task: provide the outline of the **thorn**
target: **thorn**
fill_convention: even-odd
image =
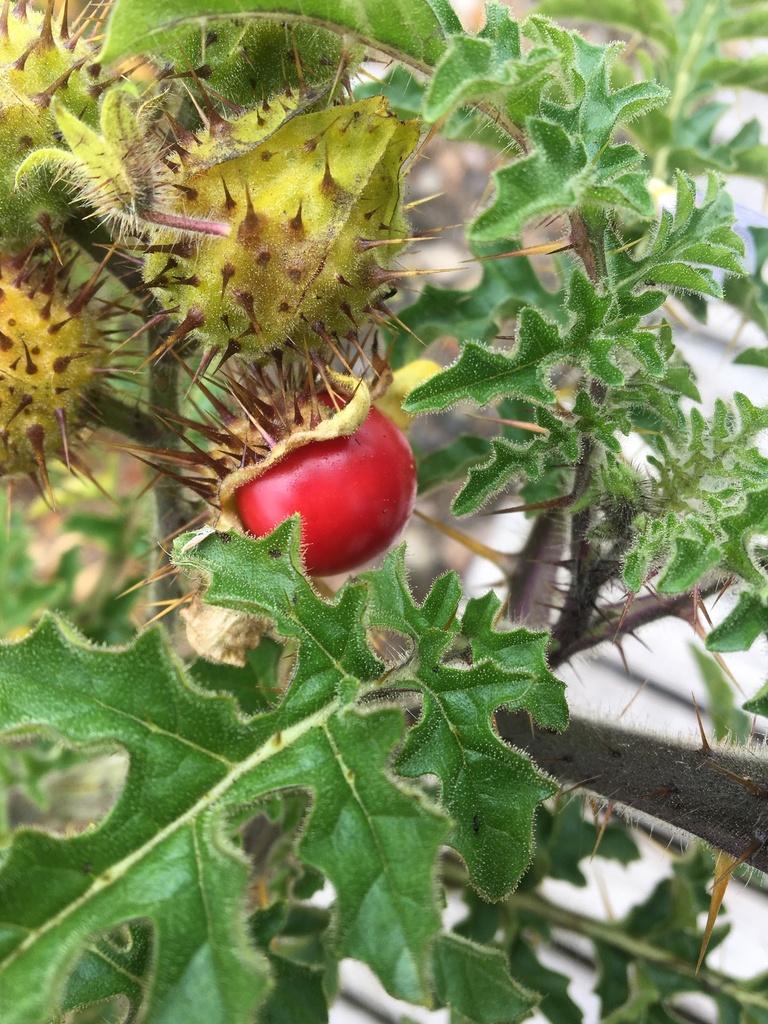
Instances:
[[[46,4],[38,41],[39,48],[43,52],[47,52],[55,47],[55,43],[52,28],[53,9],[55,0],[47,0]]]
[[[224,193],[224,201],[225,209],[230,213],[236,209],[237,205],[236,201],[233,198],[229,190],[226,181],[222,175],[221,180]]]
[[[378,247],[394,245],[402,245],[413,242],[423,241],[438,240],[435,236],[430,237],[420,236],[405,237],[386,239],[370,239],[358,238],[355,244],[357,249],[361,252],[365,252]]]
[[[69,0],[63,0],[61,11],[61,16],[59,36],[61,42],[64,43],[69,39],[69,17],[68,4]]]
[[[486,515],[497,515],[518,512],[522,512],[551,509],[566,507],[572,499],[571,494],[543,501],[517,506],[494,510],[482,514]]]
[[[441,197],[446,193],[443,192],[438,192],[418,200],[413,201],[403,206],[403,210],[407,211],[425,203]]]
[[[715,867],[715,876],[707,920],[695,972],[697,975],[703,961],[726,890],[736,868],[765,845],[763,841],[754,838],[739,858],[735,858],[731,855],[722,851],[717,851]],[[718,875],[722,867],[726,868]]]
[[[293,218],[289,222],[289,226],[291,230],[297,233],[302,232],[304,227],[302,217],[302,201],[300,201],[297,212]]]
[[[635,692],[620,713],[619,718],[620,720],[631,706],[636,699],[645,688],[650,680],[647,677],[642,684]]]
[[[260,233],[260,223],[263,219],[254,209],[250,193],[249,185],[245,181],[244,186],[246,202],[246,213],[238,228],[237,241],[247,245],[251,245],[258,241]]]
[[[554,242],[542,243],[503,253],[477,257],[473,257],[461,262],[465,263],[484,262],[498,260],[520,256],[526,256],[540,254],[552,254],[573,249],[573,244],[567,239],[561,239]]]
[[[46,501],[50,508],[55,508],[55,501],[48,473],[45,450],[45,435],[43,427],[39,424],[31,424],[26,431],[26,435],[29,442],[42,479]]]
[[[31,97],[37,106],[43,109],[48,109],[53,97],[58,90],[66,87],[71,75],[82,67],[88,61],[89,57],[84,57],[72,65],[55,80],[44,90],[36,94]]]
[[[715,770],[725,775],[743,787],[749,794],[757,797],[764,798],[768,796],[768,788],[747,776],[743,776],[728,769],[714,761],[709,760],[705,763]]]
[[[199,307],[191,307],[179,327],[154,350],[141,365],[138,369],[142,369],[151,362],[162,355],[193,331],[205,324],[205,315]]]
[[[330,170],[328,148],[326,145],[325,154],[325,170],[323,178],[320,184],[320,191],[323,195],[332,196],[336,191],[337,187]]]
[[[64,458],[67,468],[71,473],[72,469],[70,457],[67,432],[66,409],[59,407],[54,410],[54,414],[58,423],[62,441]]]
[[[24,394],[20,400],[15,410],[6,422],[4,429],[7,429],[13,421],[23,410],[33,403],[34,400],[32,396],[28,394]]]
[[[482,416],[478,414],[466,413],[467,417],[479,420],[513,427],[531,432],[539,433],[547,437],[551,434],[549,429],[528,421],[522,421],[502,418],[498,417]]]

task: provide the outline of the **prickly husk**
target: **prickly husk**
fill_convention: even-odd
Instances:
[[[91,47],[79,37],[70,37],[66,22],[56,26],[52,20],[52,2],[45,13],[12,9],[6,1],[0,16],[0,236],[5,253],[17,249],[42,233],[37,217],[47,214],[55,219],[66,216],[68,194],[64,184],[55,185],[53,173],[42,172],[25,182],[21,188],[15,188],[15,172],[29,153],[41,148],[58,146],[57,126],[49,107],[54,97],[86,121],[96,119],[100,69],[93,61]]]
[[[94,369],[103,362],[102,329],[96,317],[83,303],[84,291],[68,292],[67,281],[72,266],[63,267],[52,257],[43,264],[28,255],[16,259],[0,258],[0,476],[25,473],[41,476],[47,482],[47,460],[53,455],[68,459],[67,426],[74,427],[78,420],[85,390],[92,382]]]
[[[321,345],[323,338],[346,335],[365,319],[370,306],[386,289],[389,277],[385,269],[400,251],[406,226],[401,204],[402,167],[418,141],[417,122],[400,122],[381,97],[291,116],[296,100],[284,103],[279,96],[232,121],[214,120],[204,134],[179,144],[173,184],[177,195],[173,209],[174,227],[149,227],[150,244],[145,264],[145,278],[166,307],[177,307],[180,322],[193,322],[204,346],[251,355],[264,353],[290,340],[300,347]],[[229,236],[179,231],[179,222],[224,224]]]

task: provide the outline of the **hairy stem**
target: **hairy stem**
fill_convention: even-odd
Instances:
[[[527,750],[536,763],[562,784],[580,788],[641,817],[649,817],[697,837],[737,858],[747,853],[745,862],[768,872],[768,750],[763,746],[734,747],[684,744],[658,735],[630,730],[618,723],[573,716],[567,730],[562,735],[532,727],[528,717],[499,712],[497,718],[500,736],[517,747]]]
[[[552,669],[566,662],[576,655],[606,642],[615,643],[625,636],[631,636],[642,626],[666,617],[676,617],[693,624],[694,608],[690,591],[675,595],[664,596],[653,593],[636,599],[629,605],[624,601],[601,609],[602,619],[586,631],[565,641],[551,652],[549,659]],[[714,584],[699,590],[703,598],[716,591],[718,586]]]
[[[508,579],[508,595],[509,618],[514,622],[523,622],[528,629],[547,629],[551,618],[549,607],[553,597],[556,572],[562,558],[566,532],[563,516],[559,511],[550,511],[537,516],[515,563],[515,567]]]

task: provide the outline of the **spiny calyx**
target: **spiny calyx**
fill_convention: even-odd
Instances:
[[[72,292],[67,285],[72,271],[72,260],[63,266],[51,256],[42,260],[35,254],[27,253],[14,259],[0,256],[0,476],[24,473],[39,476],[48,489],[47,458],[53,454],[69,459],[66,425],[76,419],[81,409],[83,394],[91,382],[94,369],[103,362],[103,331],[98,317],[86,306],[96,287],[96,277]]]
[[[57,144],[57,125],[50,106],[57,101],[63,109],[75,110],[87,121],[94,119],[97,109],[96,98],[105,86],[99,82],[101,68],[93,59],[93,49],[81,38],[87,22],[71,37],[66,19],[66,9],[60,26],[53,26],[53,0],[48,0],[44,13],[28,10],[25,0],[11,8],[9,0],[5,0],[0,13],[0,235],[6,248],[12,243],[25,244],[41,232],[36,221],[40,214],[64,215],[67,211],[66,195],[62,190],[52,189],[51,177],[28,179],[21,188],[14,188],[17,170],[28,154]]]
[[[417,122],[400,122],[381,96],[286,118],[285,97],[277,97],[232,121],[214,120],[203,134],[180,143],[172,183],[176,194],[168,227],[148,225],[149,244],[144,277],[165,305],[178,307],[181,322],[193,322],[206,347],[260,355],[291,340],[298,345],[317,346],[322,341],[354,331],[392,276],[385,270],[403,246],[402,238],[407,232],[401,204],[402,166],[418,142]],[[193,227],[202,221],[229,225],[228,234],[198,233]],[[280,114],[280,127],[270,130],[275,111]],[[191,230],[178,231],[186,220]]]

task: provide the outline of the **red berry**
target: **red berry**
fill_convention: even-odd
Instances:
[[[292,451],[258,477],[239,488],[234,496],[241,523],[255,537],[265,536],[285,519],[296,512],[301,514],[306,569],[312,575],[328,575],[351,571],[390,548],[405,526],[412,512],[416,495],[416,470],[412,451],[404,435],[385,415],[373,407],[367,418],[352,436],[311,443]]]

